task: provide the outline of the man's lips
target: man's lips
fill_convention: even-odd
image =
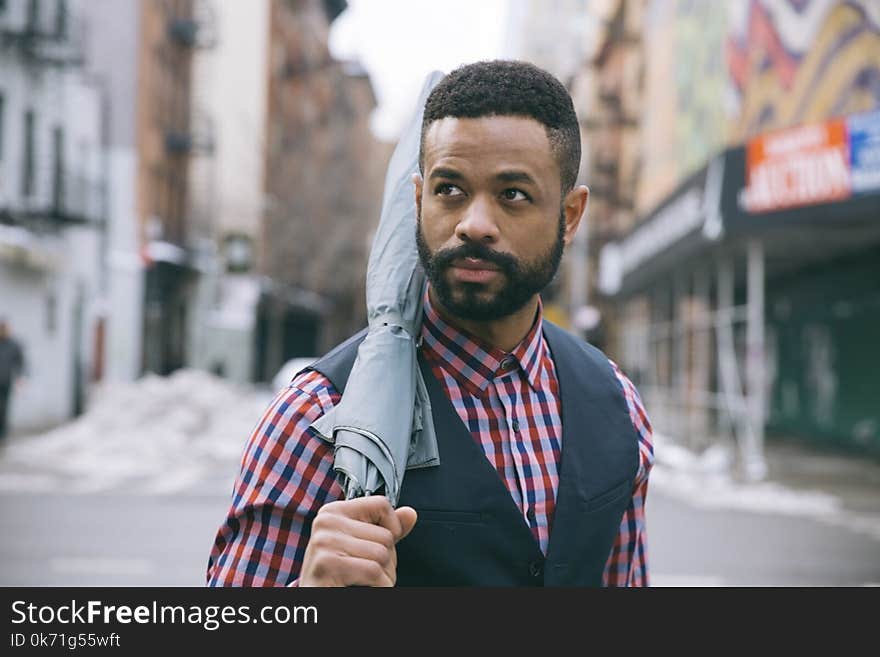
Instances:
[[[480,283],[486,283],[500,274],[500,270],[498,266],[488,261],[479,259],[467,258],[454,260],[451,264],[451,272],[454,278],[461,282]]]
[[[462,269],[475,270],[483,270],[498,271],[499,267],[490,261],[474,258],[460,258],[452,262],[450,266]]]

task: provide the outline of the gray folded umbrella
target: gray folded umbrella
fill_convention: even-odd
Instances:
[[[417,110],[402,135],[391,158],[386,176],[380,223],[372,247],[367,270],[366,298],[368,315],[368,332],[360,346],[341,400],[336,406],[311,425],[324,439],[334,444],[334,466],[347,499],[374,494],[383,486],[385,494],[396,507],[405,469],[438,465],[439,458],[427,390],[417,362],[417,339],[420,331],[425,277],[419,264],[416,243],[416,209],[411,178],[418,170],[419,143],[424,103],[429,93],[444,75],[436,70],[427,77],[418,100]]]

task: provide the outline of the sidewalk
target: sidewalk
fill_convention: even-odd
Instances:
[[[810,445],[790,440],[768,440],[765,446],[765,458],[769,474],[763,481],[750,483],[736,477],[731,449],[718,446],[697,455],[659,434],[655,439],[656,464],[651,479],[654,490],[673,497],[694,507],[735,510],[810,518],[868,536],[880,542],[880,461],[871,458],[821,450]]]
[[[766,442],[765,455],[768,467],[768,479],[779,483],[792,490],[820,490],[839,499],[844,510],[856,513],[880,514],[880,459],[825,450],[791,440],[774,440]]]

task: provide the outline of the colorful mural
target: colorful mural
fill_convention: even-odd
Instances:
[[[760,133],[843,117],[880,108],[880,0],[732,0],[724,4],[700,0],[649,0],[644,27],[645,75],[642,127],[642,165],[636,208],[641,215],[651,211],[690,174],[726,145],[742,144]]]
[[[702,0],[653,0],[649,3],[644,28],[645,66],[645,99],[642,120],[643,166],[637,198],[637,208],[641,213],[650,210],[675,188],[679,182],[706,163],[710,156],[725,144],[727,123],[724,102],[728,82],[724,54],[724,46],[727,33],[727,16],[716,4]]]
[[[730,142],[739,143],[759,133],[856,113],[880,107],[880,4],[875,0],[842,1],[838,0],[742,0],[729,3],[729,28],[726,52],[730,84]]]

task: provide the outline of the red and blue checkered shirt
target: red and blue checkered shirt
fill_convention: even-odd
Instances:
[[[333,448],[308,427],[342,398],[326,377],[312,370],[299,375],[277,395],[248,440],[228,517],[218,532],[208,565],[207,580],[211,586],[281,586],[293,583],[299,574],[312,522],[320,506],[344,497],[333,471]],[[479,339],[443,321],[426,297],[421,350],[459,415],[504,482],[543,551],[547,550],[558,484],[562,434],[559,386],[553,361],[543,334],[541,309],[528,334],[510,354],[482,343]],[[639,439],[639,467],[630,504],[624,514],[602,581],[606,586],[648,586],[644,506],[653,455],[651,428],[637,390],[612,362]]]

